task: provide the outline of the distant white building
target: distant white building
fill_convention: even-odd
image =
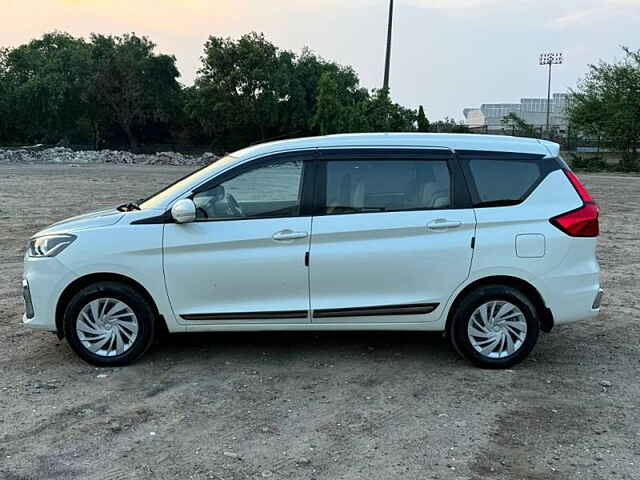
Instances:
[[[465,108],[463,112],[466,124],[472,128],[483,128],[489,132],[503,132],[508,133],[509,128],[502,121],[504,117],[511,113],[515,114],[527,123],[539,128],[546,128],[547,98],[522,98],[519,103],[504,103],[482,104],[480,108]],[[566,111],[568,95],[563,93],[557,93],[552,96],[550,107],[550,128],[563,133],[567,127]]]
[[[479,128],[485,126],[485,117],[481,110],[477,108],[464,108],[463,113],[465,118],[465,122],[469,127],[474,128]]]

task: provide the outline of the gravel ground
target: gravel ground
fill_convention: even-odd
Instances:
[[[482,371],[459,359],[440,335],[408,333],[306,334],[177,334],[155,347],[136,365],[119,369],[97,369],[82,362],[55,335],[24,329],[19,321],[23,311],[19,288],[25,242],[32,233],[58,219],[143,196],[190,170],[182,167],[122,166],[0,165],[0,434],[0,479],[33,479],[325,479],[640,479],[640,305],[637,294],[640,283],[640,177],[582,176],[602,208],[599,256],[606,293],[600,318],[559,328],[541,338],[530,359],[508,371]]]

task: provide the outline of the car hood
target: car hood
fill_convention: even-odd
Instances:
[[[68,218],[53,224],[36,233],[33,237],[56,233],[70,233],[91,228],[97,228],[109,226],[118,222],[126,213],[114,209],[102,210]]]

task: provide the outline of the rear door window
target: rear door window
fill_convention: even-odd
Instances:
[[[326,203],[323,214],[338,214],[380,212],[416,210],[445,209],[451,207],[451,177],[446,160],[331,160],[326,163]]]
[[[503,159],[495,159],[483,158],[475,159],[471,158],[466,161],[467,168],[476,196],[475,206],[510,205],[517,204],[524,200],[540,181],[543,175],[542,169],[539,160]]]

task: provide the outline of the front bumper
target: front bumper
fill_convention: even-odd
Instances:
[[[593,303],[592,305],[592,309],[595,310],[599,310],[604,292],[605,291],[601,288],[600,288],[597,293]]]
[[[24,318],[28,320],[34,318],[34,312],[29,285],[27,281],[23,278],[22,285],[23,298],[25,305],[25,311]]]
[[[25,303],[25,312],[22,318],[23,325],[31,328],[52,331],[56,331],[56,310],[57,302],[65,288],[72,282],[76,275],[64,265],[56,257],[33,258],[25,256],[22,290]]]

